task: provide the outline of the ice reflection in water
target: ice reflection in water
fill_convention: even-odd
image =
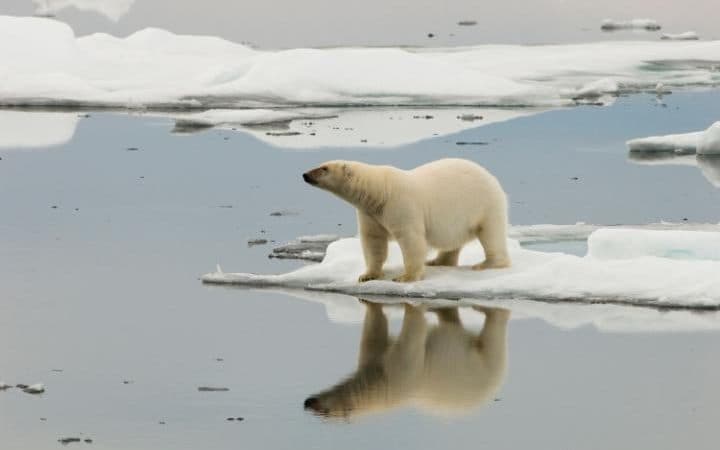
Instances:
[[[699,168],[702,174],[710,184],[717,188],[720,188],[720,156],[714,156],[674,153],[675,152],[635,151],[630,151],[627,158],[634,163],[646,165],[676,165],[695,166]]]
[[[425,307],[405,304],[402,326],[399,335],[395,337],[389,335],[388,322],[383,305],[363,300],[366,309],[356,372],[332,387],[310,396],[304,403],[305,408],[319,415],[331,418],[348,418],[377,413],[404,406],[413,406],[432,414],[462,414],[493,400],[505,377],[507,364],[507,326],[511,312],[505,309],[476,306],[471,307],[486,318],[481,331],[474,331],[465,327],[460,319],[458,307],[435,308],[430,311],[438,317],[437,326],[428,323]]]

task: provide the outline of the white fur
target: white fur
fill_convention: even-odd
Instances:
[[[395,281],[415,281],[422,277],[427,253],[430,248],[438,249],[438,257],[428,263],[434,265],[456,265],[460,249],[472,239],[479,238],[485,251],[485,261],[472,267],[478,269],[507,267],[511,263],[506,249],[507,207],[506,195],[496,178],[485,169],[474,162],[460,159],[441,159],[407,171],[389,166],[377,166],[351,161],[333,161],[305,174],[319,187],[330,191],[354,205],[357,209],[359,228],[367,269],[359,281],[365,281],[382,277],[382,267],[387,255],[387,242],[391,239],[398,241],[403,253],[405,272]]]

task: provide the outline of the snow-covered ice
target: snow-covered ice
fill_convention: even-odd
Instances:
[[[641,29],[653,31],[661,29],[661,25],[656,20],[647,18],[640,18],[628,20],[620,21],[609,19],[602,20],[601,27],[602,30],[611,31],[625,29]]]
[[[61,145],[69,141],[73,137],[79,118],[77,113],[53,112],[29,112],[0,110],[0,149],[21,149],[45,147]]]
[[[673,152],[681,154],[716,155],[720,155],[720,121],[714,123],[705,130],[701,131],[679,134],[674,134],[633,139],[626,142],[631,152]]]
[[[304,267],[286,274],[272,275],[260,275],[247,273],[209,273],[200,278],[206,283],[285,287],[345,293],[355,295],[377,295],[428,298],[471,298],[478,299],[501,298],[527,299],[547,301],[570,301],[586,303],[602,302],[682,308],[709,308],[716,309],[720,307],[720,261],[705,259],[679,259],[670,256],[679,253],[667,252],[663,258],[640,252],[629,258],[600,259],[590,254],[582,257],[561,253],[539,252],[521,248],[517,241],[509,240],[513,267],[506,269],[477,272],[466,268],[427,267],[425,280],[411,283],[396,283],[382,279],[358,284],[357,277],[365,270],[359,238],[347,238],[331,243],[321,263]],[[397,243],[391,243],[386,270],[387,279],[402,271],[402,259]],[[464,248],[460,258],[460,265],[468,266],[484,259],[480,243],[471,243]],[[717,245],[717,239],[705,233],[684,230],[687,236],[683,238],[710,247]],[[628,235],[620,234],[619,239],[627,239]]]
[[[36,14],[42,16],[51,16],[67,8],[74,8],[81,11],[90,11],[99,13],[111,20],[117,21],[127,13],[136,0],[32,0],[36,5]]]
[[[511,226],[508,232],[510,238],[517,240],[522,245],[545,243],[557,243],[573,241],[585,241],[593,232],[602,228],[609,230],[621,229],[626,230],[647,230],[656,231],[663,230],[720,232],[720,224],[678,223],[664,222],[660,223],[636,225],[599,225],[589,224],[581,223],[563,225],[551,224],[523,225]],[[334,235],[315,235],[313,236],[302,236],[289,243],[274,248],[269,256],[273,258],[306,260],[319,262],[324,258],[327,246],[341,237]]]
[[[685,32],[679,33],[672,34],[674,33],[664,33],[661,35],[661,39],[666,40],[698,40],[699,38],[696,32],[692,31]]]
[[[23,389],[23,392],[31,394],[37,394],[44,393],[45,391],[45,385],[41,383],[37,383],[29,386]]]
[[[145,29],[122,39],[101,33],[77,37],[67,24],[45,18],[0,16],[0,60],[7,62],[0,67],[0,104],[84,105],[126,107],[228,107],[387,105],[557,106],[574,104],[593,86],[603,85],[612,87],[612,94],[651,88],[661,81],[668,86],[711,85],[720,81],[720,74],[692,61],[714,60],[720,53],[720,41],[683,41],[668,45],[662,42],[605,42],[584,44],[531,46],[515,45],[487,45],[451,48],[339,48],[262,51],[214,37],[177,35],[160,29]]]
[[[593,258],[611,260],[640,258],[648,256],[677,259],[706,260],[720,261],[720,232],[698,231],[689,232],[678,230],[645,230],[614,228],[616,229],[605,228],[594,231],[588,240],[588,255]]]
[[[649,165],[686,165],[699,167],[704,177],[715,187],[720,187],[720,121],[714,123],[704,131],[700,131],[681,134],[674,134],[634,139],[626,142],[629,149],[629,159],[634,163]]]

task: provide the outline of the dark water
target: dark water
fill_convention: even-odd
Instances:
[[[301,182],[300,172],[325,160],[341,158],[411,167],[446,155],[476,160],[497,174],[511,197],[511,221],[516,224],[549,223],[648,223],[660,221],[720,222],[720,193],[695,166],[641,166],[628,161],[624,141],[634,137],[704,129],[720,116],[720,92],[673,93],[662,108],[649,95],[624,98],[607,108],[586,107],[542,113],[392,149],[331,148],[299,151],[274,147],[242,133],[212,130],[190,135],[171,134],[172,123],[165,119],[97,112],[81,119],[70,141],[53,147],[17,149],[17,145],[0,148],[0,380],[11,384],[45,382],[48,391],[37,397],[12,389],[0,393],[0,439],[3,449],[56,448],[62,436],[92,437],[94,449],[287,448],[474,448],[482,445],[497,448],[715,448],[714,425],[720,418],[720,366],[717,361],[718,332],[616,332],[591,326],[564,329],[536,319],[511,318],[507,325],[507,372],[485,401],[449,415],[427,404],[428,393],[415,390],[362,415],[360,406],[346,409],[340,420],[324,419],[302,409],[306,398],[337,383],[356,369],[362,327],[329,317],[322,305],[275,292],[207,287],[196,279],[220,262],[227,271],[283,272],[301,263],[266,259],[270,246],[247,247],[247,239],[263,237],[282,243],[304,233],[355,234],[353,209]],[[389,306],[391,335],[400,332],[402,308]],[[229,387],[228,392],[197,392],[200,386]],[[456,146],[459,141],[490,141],[488,146]],[[446,342],[449,354],[467,339]],[[360,308],[357,298],[343,297],[349,308]],[[409,342],[423,342],[425,334],[409,336]],[[294,215],[270,216],[280,210],[294,211]],[[466,367],[465,360],[457,357],[450,364]],[[44,130],[27,128],[28,137]],[[435,313],[425,315],[433,326]],[[241,415],[243,422],[225,420]]]

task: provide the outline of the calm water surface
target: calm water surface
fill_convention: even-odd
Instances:
[[[513,224],[560,223],[636,224],[664,221],[720,222],[720,192],[695,165],[639,165],[627,160],[627,138],[703,129],[720,116],[720,94],[716,91],[673,93],[662,108],[649,96],[622,98],[613,106],[552,111],[388,149],[354,147],[296,150],[274,147],[244,133],[214,130],[187,135],[171,134],[172,122],[161,118],[90,112],[60,145],[38,145],[44,132],[28,113],[12,130],[27,140],[0,143],[0,380],[11,384],[45,382],[48,391],[37,397],[12,389],[0,393],[0,439],[3,449],[58,449],[61,436],[91,437],[98,449],[303,448],[570,448],[715,449],[714,425],[720,420],[720,364],[717,359],[718,332],[612,332],[595,327],[559,328],[538,319],[523,319],[495,309],[481,332],[484,313],[463,307],[462,316],[478,320],[457,324],[452,310],[419,312],[415,307],[368,305],[353,297],[339,297],[339,304],[361,312],[356,322],[340,321],[320,304],[283,293],[203,286],[196,278],[219,263],[233,271],[282,272],[302,263],[267,259],[271,246],[247,247],[247,239],[263,237],[280,242],[313,233],[355,234],[353,209],[301,182],[302,171],[325,160],[341,158],[411,167],[446,155],[476,160],[498,175],[510,195]],[[227,392],[197,392],[200,386],[228,387]],[[457,146],[455,141],[489,141],[487,146]],[[552,248],[583,253],[576,242]],[[308,404],[327,417],[302,408],[307,398],[319,398]],[[347,385],[325,392],[351,375]],[[272,211],[292,211],[292,215],[270,216]]]

